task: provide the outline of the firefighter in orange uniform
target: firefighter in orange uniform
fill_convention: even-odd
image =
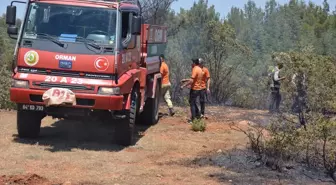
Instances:
[[[171,100],[170,91],[171,85],[169,77],[169,69],[167,63],[165,62],[165,58],[163,54],[161,54],[160,57],[161,65],[160,72],[162,76],[162,87],[161,91],[162,93],[161,95],[164,99],[168,106],[169,110],[169,115],[172,116],[176,113],[174,112],[173,108],[173,104]]]
[[[199,59],[195,59],[193,60],[192,69],[192,73],[191,78],[187,80],[182,80],[187,82],[180,87],[183,88],[190,85],[191,85],[189,100],[191,113],[191,120],[187,121],[191,124],[195,119],[199,118],[199,115],[196,114],[200,111],[199,110],[197,104],[197,98],[201,98],[202,84],[204,73],[201,67],[200,66]]]

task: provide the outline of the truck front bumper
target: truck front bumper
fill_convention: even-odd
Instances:
[[[123,110],[124,106],[124,96],[122,95],[115,95],[111,96],[94,94],[76,93],[75,92],[76,97],[77,105],[71,106],[69,107],[79,108],[83,108],[103,110]],[[43,90],[26,89],[20,88],[11,88],[10,91],[10,100],[13,102],[21,104],[23,104],[44,105],[44,103],[42,99],[42,96],[45,91]],[[70,106],[65,106],[68,107]]]

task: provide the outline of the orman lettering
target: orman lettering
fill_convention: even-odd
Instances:
[[[58,60],[63,60],[72,61],[76,61],[76,56],[61,55],[55,55],[55,59]]]

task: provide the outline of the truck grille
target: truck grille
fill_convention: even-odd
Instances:
[[[55,87],[56,88],[64,88],[76,91],[76,90],[79,91],[94,91],[94,86],[77,85],[58,84],[54,83],[49,83],[43,82],[37,83],[39,82],[33,82],[33,85],[40,88],[46,89]]]

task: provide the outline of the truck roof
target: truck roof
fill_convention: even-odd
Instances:
[[[137,5],[137,0],[30,0],[30,2],[40,2],[57,4],[61,4],[74,5],[83,6],[98,7],[102,7],[117,8],[118,4],[120,5],[120,8],[136,9],[140,9],[139,8]]]

